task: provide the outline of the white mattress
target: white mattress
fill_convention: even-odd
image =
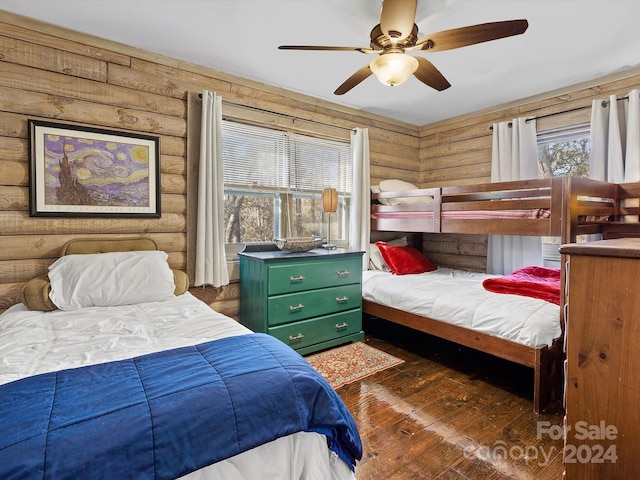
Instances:
[[[12,306],[0,316],[0,385],[35,374],[129,358],[148,353],[200,343],[219,338],[250,333],[249,329],[232,319],[215,311],[189,293],[185,293],[168,301],[125,306],[85,308],[71,311],[33,312],[20,304]],[[348,466],[327,448],[326,437],[317,433],[300,432],[282,438],[190,474],[182,478],[239,480],[249,478],[288,479],[305,479],[314,480],[355,478]]]
[[[542,300],[516,295],[491,293],[483,288],[482,280],[496,276],[444,268],[439,268],[434,271],[422,274],[404,275],[394,275],[388,272],[378,271],[363,271],[363,299],[434,319],[464,327],[533,347],[549,345],[561,335],[559,306]]]

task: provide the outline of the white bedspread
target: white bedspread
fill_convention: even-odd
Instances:
[[[492,293],[483,288],[482,281],[496,275],[468,272],[445,268],[439,268],[434,271],[422,274],[404,275],[394,275],[388,272],[376,271],[363,271],[363,299],[434,319],[465,327],[533,347],[551,345],[553,340],[561,335],[559,306],[539,299],[514,295]]]
[[[250,333],[249,329],[232,319],[215,311],[188,292],[168,301],[138,304],[129,306],[85,308],[71,311],[31,312],[23,304],[14,305],[0,316],[0,385],[31,375],[124,359],[148,353],[201,343],[219,338]],[[193,473],[182,478],[239,480],[250,478],[323,480],[328,479],[354,479],[348,466],[329,450],[325,436],[316,433],[300,432],[279,439]]]
[[[248,329],[232,319],[214,311],[188,292],[167,301],[112,307],[93,307],[74,310],[43,312],[30,311],[22,304],[14,305],[0,316],[0,384],[28,376],[68,368],[119,360],[163,350],[201,343],[218,338],[249,333]]]

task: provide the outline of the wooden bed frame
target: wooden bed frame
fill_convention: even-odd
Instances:
[[[625,223],[620,220],[625,215],[640,215],[640,207],[628,206],[630,198],[636,201],[640,198],[640,183],[618,184],[575,177],[557,177],[549,179],[532,180],[424,189],[400,192],[372,193],[371,220],[371,231],[378,231],[550,236],[560,237],[562,243],[574,243],[578,235],[601,233],[604,238],[631,236],[640,236],[640,223]],[[534,369],[534,412],[559,411],[562,407],[564,380],[563,375],[565,322],[564,317],[565,291],[562,287],[560,320],[562,334],[551,346],[531,347],[473,330],[364,300],[363,305],[364,313],[460,344]],[[404,203],[397,205],[380,205],[380,201],[402,198],[415,200],[425,196],[433,198],[433,203]],[[538,211],[531,218],[510,218],[515,211]],[[562,259],[561,278],[565,285],[564,259]],[[456,218],[456,212],[463,213],[466,218]],[[483,212],[487,217],[469,214]]]
[[[616,222],[623,213],[620,200],[624,198],[638,198],[639,184],[618,184],[575,177],[556,177],[545,179],[505,182],[423,189],[403,192],[383,192],[371,195],[374,201],[391,201],[398,198],[408,198],[433,197],[433,203],[389,205],[371,204],[371,229],[385,231],[546,236],[560,236],[564,242],[574,242],[577,234],[602,233],[602,217],[609,217],[606,223]],[[541,215],[527,218],[504,217],[518,211],[536,211]],[[483,212],[476,218],[456,218],[456,214],[468,215],[474,212]]]

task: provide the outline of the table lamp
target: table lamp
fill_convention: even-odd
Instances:
[[[332,188],[325,188],[322,193],[322,201],[323,209],[328,215],[328,226],[327,243],[323,245],[323,248],[328,249],[334,249],[337,247],[335,245],[331,244],[330,239],[331,221],[330,223],[331,213],[337,212],[338,200],[338,194],[336,189]]]

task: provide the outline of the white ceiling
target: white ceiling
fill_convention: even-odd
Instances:
[[[568,86],[640,65],[640,0],[420,0],[416,20],[420,37],[443,30],[486,22],[524,18],[529,22],[529,29],[522,35],[443,52],[413,53],[427,57],[453,86],[439,93],[412,77],[403,85],[392,87],[382,86],[373,75],[343,96],[334,96],[333,91],[356,70],[370,62],[375,57],[355,52],[287,51],[276,49],[283,44],[369,47],[369,31],[379,22],[381,0],[0,0],[0,9],[40,20],[290,90],[417,125],[422,125]]]

